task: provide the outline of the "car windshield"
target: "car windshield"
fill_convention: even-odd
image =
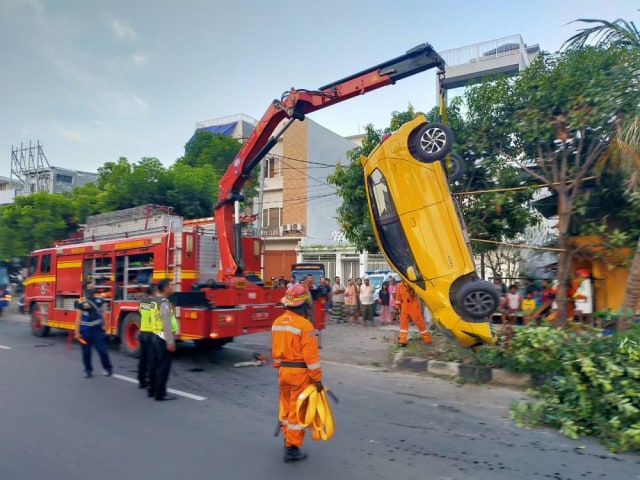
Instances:
[[[2,268],[0,268],[0,287],[6,287],[9,283],[9,277],[6,269]]]
[[[374,169],[368,179],[369,185],[369,192],[373,209],[374,218],[381,244],[384,251],[396,270],[406,272],[409,267],[417,268],[404,233],[384,175],[378,169]]]
[[[385,276],[381,275],[378,275],[374,276],[369,276],[367,277],[372,285],[377,289],[380,288],[381,285],[385,278]]]

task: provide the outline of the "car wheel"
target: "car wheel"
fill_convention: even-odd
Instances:
[[[447,172],[447,177],[450,183],[454,183],[462,179],[466,169],[463,158],[459,155],[454,153],[450,153],[448,162],[445,162],[445,168]]]
[[[497,290],[491,283],[484,281],[475,281],[464,284],[456,294],[457,305],[460,310],[463,317],[468,317],[475,320],[486,319],[497,310],[499,302],[499,296]]]
[[[453,143],[453,134],[450,128],[443,124],[439,123],[429,123],[417,128],[409,138],[409,150],[417,160],[424,162],[433,162],[444,158],[451,150]]]

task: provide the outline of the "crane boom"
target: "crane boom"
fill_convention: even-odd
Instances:
[[[239,215],[237,209],[238,202],[244,200],[241,191],[253,170],[276,143],[292,122],[304,119],[307,114],[394,83],[399,80],[436,67],[440,70],[444,70],[445,62],[430,44],[425,43],[409,50],[405,54],[314,90],[308,90],[292,88],[279,99],[273,101],[219,182],[218,200],[215,206],[215,218],[220,254],[220,268],[217,280],[226,281],[242,274],[244,268],[242,263]],[[275,134],[274,133],[283,120],[288,120],[286,124]]]

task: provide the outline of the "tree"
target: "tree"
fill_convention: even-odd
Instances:
[[[483,108],[476,111],[470,108],[469,117],[479,136],[490,136],[495,139],[504,158],[517,165],[540,183],[548,185],[557,197],[558,207],[558,245],[560,249],[557,276],[559,282],[557,327],[566,324],[567,285],[572,256],[569,236],[572,216],[576,207],[583,180],[607,151],[619,124],[619,120],[629,109],[637,94],[629,89],[630,81],[629,72],[618,67],[621,51],[589,48],[554,54],[543,53],[524,71],[513,80],[503,79],[491,84],[487,83],[474,88],[473,94],[487,96],[493,99],[490,109]],[[471,107],[478,104],[470,101]]]
[[[580,19],[579,22],[594,26],[582,29],[564,44],[571,50],[583,48],[589,40],[594,39],[597,45],[603,48],[613,48],[622,52],[619,58],[618,68],[629,69],[632,75],[632,80],[638,90],[638,79],[640,75],[640,32],[633,22],[622,19],[611,21],[592,19]],[[640,169],[640,109],[636,103],[635,112],[631,112],[620,127],[617,133],[617,145],[622,155],[623,162],[620,167],[625,172],[628,179],[627,185],[632,193],[637,191]],[[640,235],[638,237],[635,253],[629,269],[629,273],[621,308],[624,315],[618,327],[621,331],[627,330],[631,325],[640,299]]]
[[[211,164],[198,167],[193,167],[177,161],[167,172],[169,186],[166,193],[166,203],[173,207],[175,213],[186,218],[201,218],[211,216],[212,212],[212,207],[215,201],[217,193],[217,185],[220,179],[220,175]]]
[[[226,170],[241,148],[241,143],[234,138],[220,134],[216,134],[203,130],[197,130],[193,136],[185,146],[185,155],[176,161],[194,167],[201,167],[207,165],[212,165],[217,171],[222,173]]]
[[[62,194],[51,194],[47,192],[39,192],[24,196],[19,196],[15,198],[13,203],[2,206],[0,210],[0,251],[3,257],[25,256],[34,250],[51,246],[52,240],[68,238],[69,233],[76,231],[79,225],[73,203],[70,196]]]

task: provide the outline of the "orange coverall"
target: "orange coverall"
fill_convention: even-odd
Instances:
[[[304,438],[304,428],[299,425],[296,413],[296,405],[299,394],[303,392],[306,387],[322,379],[322,373],[316,333],[311,321],[289,310],[277,317],[272,326],[272,352],[273,366],[279,369],[279,417],[286,447],[296,446],[301,448]],[[291,363],[298,364],[298,366],[286,366]]]
[[[399,330],[399,344],[407,344],[409,320],[411,319],[417,327],[422,338],[425,343],[430,343],[431,339],[428,331],[425,322],[422,312],[422,305],[414,290],[409,287],[405,282],[401,282],[396,293],[396,309],[400,309]]]

